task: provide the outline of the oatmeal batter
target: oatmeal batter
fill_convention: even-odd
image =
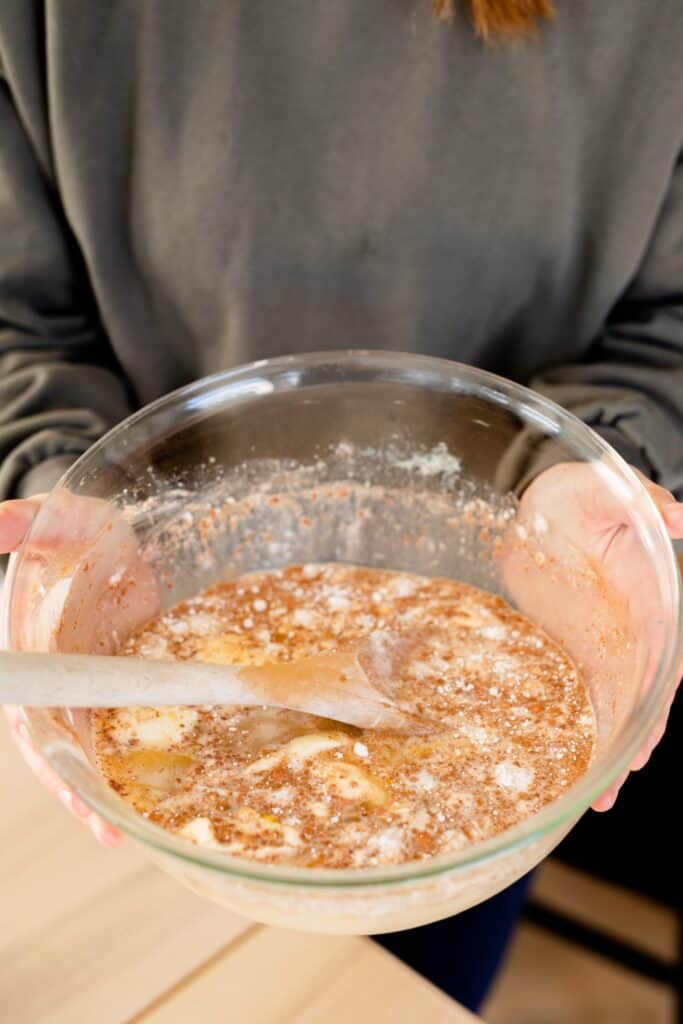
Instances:
[[[368,867],[428,858],[496,835],[562,794],[587,769],[594,748],[595,722],[584,684],[568,657],[543,633],[499,598],[459,582],[335,564],[298,566],[246,576],[216,586],[166,612],[131,638],[122,653],[141,657],[247,664],[296,659],[360,640],[377,628],[409,632],[434,627],[429,640],[416,648],[395,685],[395,699],[437,723],[432,734],[413,736],[387,730],[361,730],[297,712],[266,708],[217,707],[107,710],[94,713],[95,744],[100,767],[115,790],[149,820],[194,842],[252,860],[307,867]]]

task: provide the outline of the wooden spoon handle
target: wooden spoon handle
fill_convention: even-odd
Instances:
[[[295,662],[243,668],[189,661],[183,662],[93,655],[2,652],[0,656],[0,703],[39,707],[104,707],[198,705],[274,706],[298,710],[366,728],[387,727],[398,728],[406,724],[403,713],[373,687],[353,654],[325,654]]]
[[[2,652],[0,656],[0,703],[40,707],[109,707],[211,704],[234,704],[251,705],[267,703],[262,696],[255,696],[241,680],[239,669],[221,665],[77,654],[54,654]]]

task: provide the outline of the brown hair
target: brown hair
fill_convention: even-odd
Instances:
[[[478,36],[487,42],[497,38],[510,38],[537,34],[540,21],[552,19],[554,14],[553,0],[465,0],[475,30]],[[454,13],[454,0],[432,0],[435,13],[444,20],[450,20]]]

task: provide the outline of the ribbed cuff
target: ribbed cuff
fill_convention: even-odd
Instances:
[[[16,497],[24,498],[49,491],[76,460],[78,453],[54,456],[32,466],[20,479],[18,483]]]
[[[618,428],[611,426],[596,426],[592,428],[610,445],[615,449],[628,464],[638,469],[651,480],[654,476],[654,470],[642,449],[632,441],[624,436]]]

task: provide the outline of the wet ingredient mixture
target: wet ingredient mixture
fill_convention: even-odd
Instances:
[[[246,664],[295,659],[356,642],[379,628],[409,632],[430,627],[429,641],[416,647],[394,686],[397,704],[416,709],[439,724],[429,735],[358,729],[300,713],[268,708],[215,707],[105,710],[94,713],[95,746],[100,767],[112,787],[139,812],[158,825],[196,843],[250,860],[294,866],[342,868],[386,865],[427,858],[494,836],[562,794],[588,767],[595,743],[595,720],[583,682],[568,656],[539,629],[495,596],[456,581],[332,564],[304,565],[246,576],[218,585],[164,613],[131,638],[122,653],[144,657]]]

